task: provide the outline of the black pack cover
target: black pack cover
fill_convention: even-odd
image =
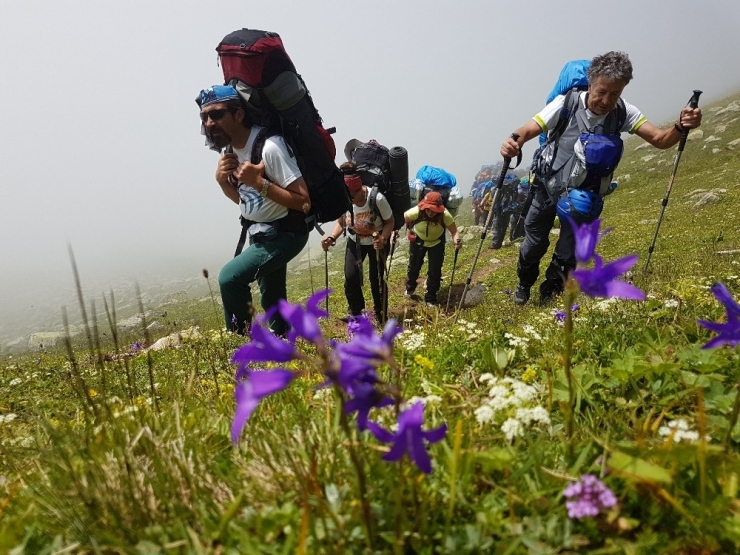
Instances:
[[[393,212],[394,220],[394,230],[400,229],[404,222],[403,213],[411,207],[411,202],[408,181],[408,153],[404,147],[394,147],[390,150],[376,141],[372,140],[355,147],[351,153],[351,160],[357,167],[357,171],[363,180],[363,184],[371,189],[369,197],[371,210],[378,213],[375,203],[375,196],[379,190],[387,199]]]

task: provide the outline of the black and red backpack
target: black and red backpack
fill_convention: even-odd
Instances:
[[[305,84],[288,55],[278,34],[264,31],[244,28],[227,35],[216,48],[226,84],[234,86],[241,96],[248,117],[252,123],[266,128],[268,133],[282,136],[295,157],[307,186],[312,205],[307,220],[309,227],[335,220],[351,208],[351,201],[341,173],[335,163],[336,149],[331,134],[335,129],[326,130]]]

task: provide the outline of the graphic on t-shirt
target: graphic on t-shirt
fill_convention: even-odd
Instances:
[[[240,202],[242,206],[242,213],[245,215],[250,215],[260,210],[264,204],[264,198],[254,189],[250,187],[244,186],[239,188]]]
[[[354,229],[357,234],[363,236],[371,236],[377,230],[374,223],[375,217],[371,210],[363,212],[355,213],[354,218]],[[349,215],[346,215],[347,226],[351,226],[351,220]]]

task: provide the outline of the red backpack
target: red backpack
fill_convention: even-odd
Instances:
[[[296,159],[308,188],[312,206],[307,221],[309,227],[335,220],[351,209],[351,201],[341,173],[335,164],[336,148],[331,135],[336,129],[325,129],[309,92],[286,51],[279,35],[275,33],[244,28],[227,35],[216,48],[226,84],[234,86],[241,96],[248,116],[253,124],[267,128],[271,134],[281,134]]]

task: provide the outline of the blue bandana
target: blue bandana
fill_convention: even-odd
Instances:
[[[201,108],[202,108],[211,104],[223,102],[231,100],[239,100],[240,97],[234,87],[225,85],[215,85],[205,89],[200,92],[196,101]]]

